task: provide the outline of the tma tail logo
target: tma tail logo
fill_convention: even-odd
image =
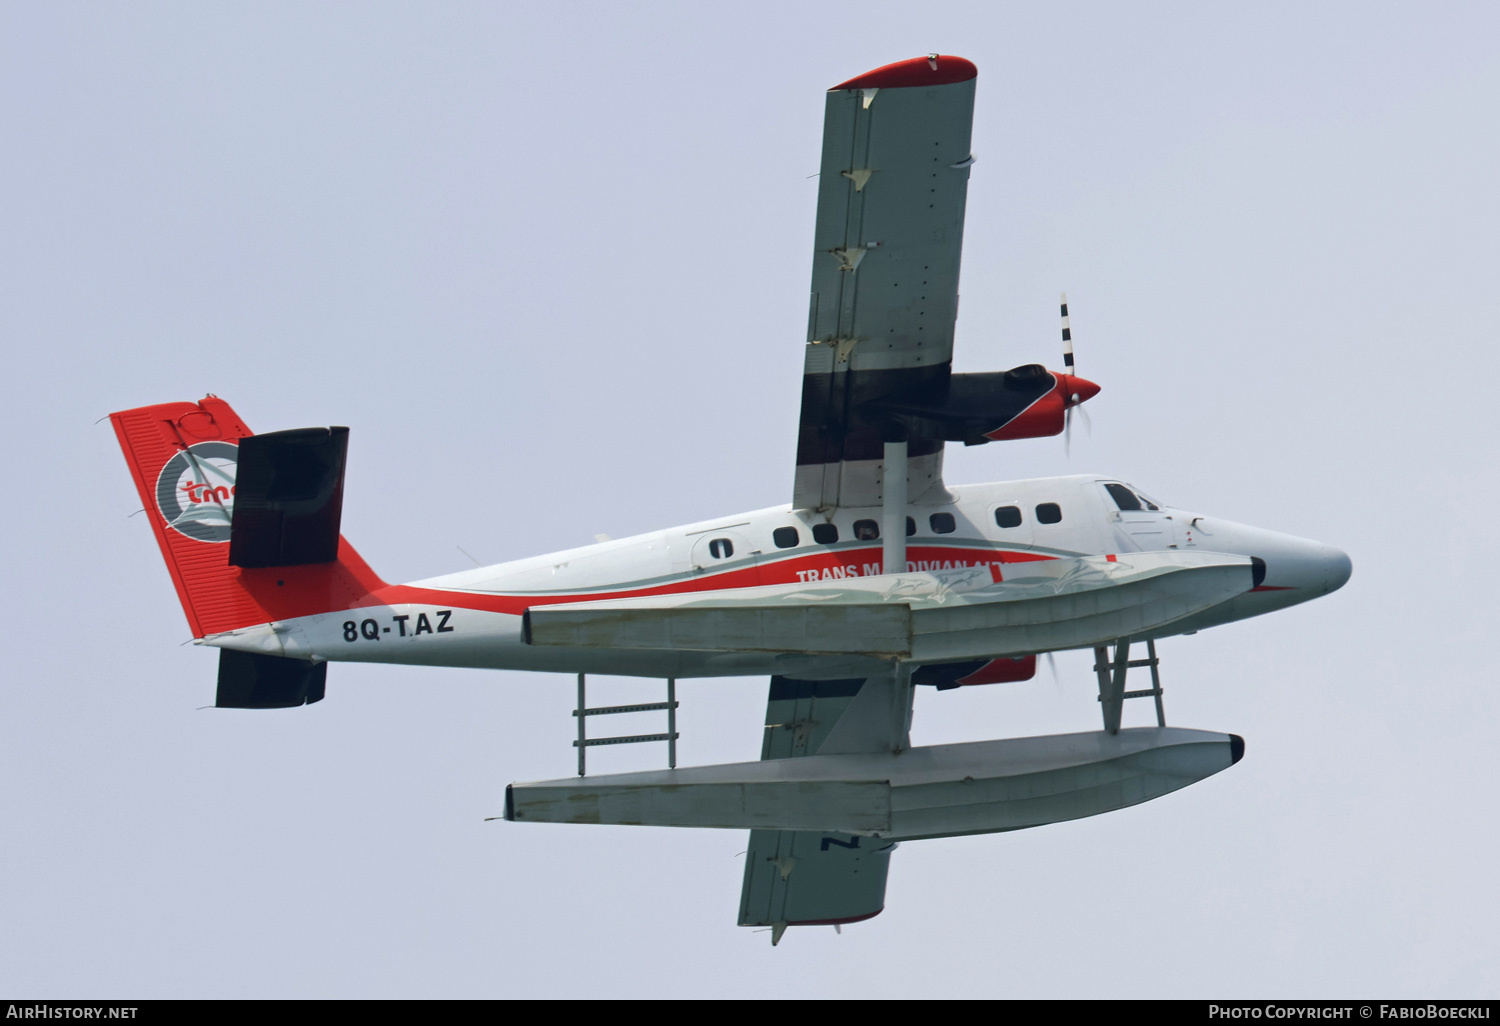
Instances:
[[[196,444],[175,454],[162,468],[156,485],[156,499],[159,510],[169,527],[188,537],[204,542],[221,543],[229,541],[236,479],[238,446],[221,441],[210,441]]]

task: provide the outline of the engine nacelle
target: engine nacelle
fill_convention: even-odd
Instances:
[[[1037,363],[994,373],[952,374],[918,392],[876,398],[860,407],[866,416],[888,422],[887,433],[977,445],[990,441],[1059,435],[1064,429],[1067,409],[1090,399],[1100,391],[1099,385],[1078,377],[1052,372]]]
[[[939,690],[975,685],[1016,682],[1032,679],[1036,671],[1036,654],[1022,656],[919,666],[912,674],[913,684],[933,685]]]

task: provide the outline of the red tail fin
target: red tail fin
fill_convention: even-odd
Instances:
[[[226,402],[210,396],[198,403],[169,403],[113,413],[111,419],[195,637],[303,615],[348,608],[384,584],[341,536],[335,562],[256,569],[231,566],[228,561],[239,440],[252,434]]]

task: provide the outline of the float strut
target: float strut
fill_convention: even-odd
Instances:
[[[1111,734],[1117,734],[1120,728],[1126,676],[1128,669],[1130,641],[1128,637],[1117,640],[1113,664],[1110,660],[1108,647],[1095,647],[1095,668],[1097,673],[1104,730]]]

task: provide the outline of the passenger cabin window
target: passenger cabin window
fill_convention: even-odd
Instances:
[[[908,537],[914,536],[916,533],[916,526],[914,518],[907,516],[905,522],[906,528],[905,532]]]
[[[812,529],[813,537],[816,542],[822,544],[832,544],[838,541],[839,533],[836,525],[827,522],[815,524]]]
[[[951,513],[943,512],[930,514],[929,523],[932,531],[937,534],[946,534],[953,533],[956,529],[955,517]]]
[[[1117,483],[1108,483],[1104,486],[1114,500],[1118,508],[1123,511],[1141,511],[1143,507],[1140,500],[1129,488]]]
[[[773,530],[773,541],[777,548],[789,548],[797,546],[801,540],[796,527],[783,527]]]
[[[1022,522],[1022,514],[1019,507],[1012,505],[997,507],[994,514],[997,526],[1004,528],[1012,528],[1020,526]]]
[[[730,557],[733,553],[733,546],[731,541],[727,538],[711,539],[709,546],[710,554],[715,558],[721,559]]]
[[[1062,520],[1062,512],[1059,505],[1055,503],[1044,503],[1036,506],[1035,513],[1038,522],[1044,524],[1056,524]]]
[[[855,522],[853,526],[855,539],[863,541],[875,540],[880,537],[880,531],[878,523],[872,519],[863,519]]]

